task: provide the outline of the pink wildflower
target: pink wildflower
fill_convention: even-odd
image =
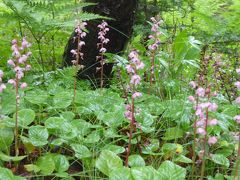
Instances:
[[[130,83],[134,85],[136,85],[140,84],[140,80],[141,80],[140,76],[135,74],[135,75],[132,76],[131,79]]]
[[[209,120],[208,123],[209,126],[214,126],[218,124],[218,120],[216,119],[211,119],[213,120]]]
[[[240,123],[240,115],[238,115],[234,117],[234,119],[239,125]]]
[[[218,139],[214,136],[210,137],[209,136],[208,143],[210,146],[216,144]]]
[[[25,82],[21,84],[20,87],[21,89],[25,89],[27,86],[27,82],[26,84]]]
[[[141,97],[142,95],[143,94],[139,92],[135,92],[132,96],[133,100],[134,99],[138,97]]]
[[[204,135],[206,135],[206,133],[205,129],[201,128],[197,128],[197,134]]]
[[[205,93],[205,89],[204,89],[201,87],[200,87],[196,90],[196,94],[200,97],[204,97]]]

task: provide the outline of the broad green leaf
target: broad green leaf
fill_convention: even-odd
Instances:
[[[135,167],[131,168],[131,173],[134,180],[160,180],[160,179],[162,180],[160,175],[158,171],[156,170],[151,166],[147,166],[143,167]]]
[[[223,166],[228,167],[230,166],[230,162],[229,161],[224,155],[220,154],[213,154],[210,156],[210,160],[211,160],[215,163]]]
[[[2,108],[0,108],[0,114],[10,114],[15,112],[16,110],[16,99],[15,92],[11,90],[12,91],[3,91],[3,93],[1,99],[1,103],[2,107],[1,105]]]
[[[46,93],[48,92],[42,91],[30,91],[32,92],[28,92],[26,96],[23,98],[25,99],[31,103],[34,104],[38,105],[47,104],[47,98],[50,96]]]
[[[54,155],[53,154],[53,158],[55,165],[55,169],[58,173],[62,172],[67,171],[69,167],[69,163],[67,159],[64,155],[58,154]]]
[[[117,154],[119,154],[125,152],[125,148],[121,146],[113,145],[107,145],[103,147],[102,150],[108,150],[113,152]]]
[[[0,150],[5,151],[7,152],[14,139],[14,133],[12,129],[11,128],[1,127],[1,124],[0,126]]]
[[[10,171],[12,170],[8,170],[10,169],[0,167],[0,179],[5,180],[26,180],[26,178],[18,176],[14,176],[12,172]]]
[[[145,162],[143,158],[139,155],[130,155],[128,161],[129,161],[129,165],[132,167],[136,167],[145,166]]]
[[[27,157],[28,156],[9,156],[4,154],[0,152],[0,160],[8,162],[10,161],[14,161],[15,162],[20,161]]]
[[[84,143],[91,144],[93,144],[99,142],[100,138],[99,131],[95,131],[91,132],[84,140]]]
[[[39,168],[41,170],[41,174],[46,175],[48,175],[52,174],[55,169],[55,164],[53,159],[51,155],[52,154],[45,154],[47,155],[41,156],[39,157],[36,163],[36,164]]]
[[[108,176],[109,176],[112,171],[118,168],[122,168],[123,166],[122,160],[114,153],[113,152],[104,150],[105,151],[102,151],[99,157],[96,162],[96,167],[103,173]]]
[[[71,105],[73,98],[73,96],[71,92],[62,92],[55,94],[55,95],[53,99],[53,107],[56,108],[66,108]]]
[[[43,146],[47,144],[48,142],[48,135],[49,137],[48,130],[43,126],[38,125],[36,126],[31,126],[29,129],[29,138],[31,143],[35,146]]]
[[[91,157],[92,155],[91,151],[85,146],[84,145],[76,144],[72,144],[70,145],[75,152],[75,156],[80,159],[87,158]]]
[[[131,173],[130,168],[124,167],[120,167],[122,168],[118,168],[110,172],[109,179],[112,180],[134,180],[131,175]]]
[[[61,115],[61,117],[62,117],[67,120],[70,121],[74,119],[75,115],[73,112],[67,111],[65,113],[64,111]]]
[[[176,162],[188,163],[192,163],[192,160],[183,155],[178,155],[174,157],[173,161]]]
[[[35,117],[35,112],[31,109],[23,109],[19,111],[18,114],[18,122],[19,126],[25,127],[29,125],[34,121]],[[17,113],[15,113],[13,118],[15,122],[16,114]]]
[[[24,167],[28,172],[32,172],[36,173],[40,171],[41,169],[37,166],[33,164],[26,164],[28,165],[24,165]]]
[[[174,127],[172,128],[168,128],[165,133],[163,139],[166,140],[172,140],[177,139],[183,137],[184,132],[182,132],[184,131],[179,128],[181,127]]]
[[[170,161],[164,161],[160,166],[158,170],[159,174],[160,172],[161,178],[163,180],[184,180],[186,176],[186,169],[181,167],[182,166],[177,165],[174,163]]]

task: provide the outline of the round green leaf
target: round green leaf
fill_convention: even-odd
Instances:
[[[49,137],[48,131],[45,127],[38,125],[36,126],[31,126],[29,129],[29,138],[31,143],[35,146],[43,146],[47,144],[48,142],[48,135]]]
[[[145,166],[145,162],[143,158],[139,155],[132,155],[130,156],[129,157],[129,164],[132,168],[133,167]]]
[[[11,170],[4,168],[0,167],[0,178],[3,180],[27,180],[25,178],[18,176],[14,176]]]
[[[228,167],[230,166],[230,162],[229,161],[224,155],[220,154],[213,154],[210,156],[210,160],[211,160],[215,163],[223,166]]]
[[[34,121],[35,117],[35,112],[31,109],[23,109],[19,111],[18,114],[18,122],[19,126],[25,127],[29,125]],[[16,113],[15,113],[13,118],[15,122],[16,117]]]
[[[11,128],[7,128],[3,127],[0,126],[0,150],[5,151],[7,151],[12,143],[14,138],[14,134],[12,129]]]
[[[53,101],[53,107],[56,108],[66,108],[71,105],[73,98],[73,96],[71,92],[61,92],[59,93],[58,93],[54,96]]]
[[[160,166],[158,170],[159,174],[160,172],[161,178],[161,179],[170,180],[185,180],[186,174],[186,169],[181,167],[182,166],[177,165],[174,163],[170,161],[164,161]]]
[[[52,174],[55,168],[55,164],[53,159],[51,155],[52,154],[49,154],[39,157],[36,163],[36,164],[40,169],[42,174],[47,175],[48,175]]]
[[[80,159],[91,157],[92,155],[91,151],[85,146],[84,145],[76,144],[72,144],[70,145],[75,152],[75,156]]]
[[[124,167],[120,168],[118,168],[114,170],[110,173],[109,178],[111,180],[135,180],[131,177],[131,173],[130,168]]]
[[[111,171],[115,170],[115,169],[123,167],[122,160],[114,153],[110,151],[105,150],[103,151],[102,151],[99,157],[96,162],[96,167],[103,173],[108,176],[110,175]]]
[[[59,173],[63,172],[68,170],[69,166],[69,163],[67,159],[64,155],[56,154],[57,155],[53,156],[53,158],[55,165],[55,170]]]

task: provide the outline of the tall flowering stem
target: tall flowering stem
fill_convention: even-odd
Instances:
[[[234,180],[237,180],[239,175],[238,173],[239,169],[238,166],[239,168],[240,160],[240,136],[239,134],[238,143],[238,149],[236,161],[234,172]],[[234,118],[234,119],[239,126],[240,122],[240,113],[238,116],[237,114]],[[238,82],[235,82],[235,85],[240,92],[240,81],[236,81]],[[235,103],[240,106],[240,96],[236,98]],[[239,74],[240,76],[240,68],[236,69],[237,74]]]
[[[81,66],[81,60],[83,60],[83,53],[81,51],[82,47],[86,44],[85,43],[82,39],[86,36],[86,33],[82,30],[86,27],[87,23],[85,22],[78,22],[76,27],[75,30],[76,36],[74,37],[74,41],[77,41],[77,49],[72,49],[71,51],[72,55],[77,59],[72,60],[73,65],[77,68],[76,69],[74,81],[74,89],[73,104],[75,101],[76,96],[77,82],[77,74],[80,69],[84,68],[85,67]]]
[[[107,39],[106,37],[108,30],[109,32],[108,23],[104,21],[102,21],[102,23],[98,25],[98,27],[100,30],[98,34],[98,39],[101,41],[96,45],[98,46],[100,55],[98,57],[97,55],[97,60],[99,61],[101,66],[100,69],[100,87],[103,88],[104,80],[103,82],[104,68],[105,61],[104,56],[104,54],[107,50],[105,46],[103,45],[106,45],[109,41],[108,37]],[[97,72],[99,69],[100,68],[97,68]]]
[[[15,132],[14,130],[15,138],[15,155],[18,156],[19,154],[19,150],[18,145],[19,147],[18,138],[18,114],[20,102],[19,88],[24,89],[27,87],[27,83],[25,82],[21,82],[21,80],[24,76],[24,74],[25,72],[30,70],[32,68],[31,67],[28,63],[27,65],[27,60],[31,54],[31,52],[26,52],[26,49],[30,47],[32,45],[31,44],[27,42],[26,38],[23,38],[21,45],[21,46],[18,45],[18,41],[16,40],[12,40],[12,46],[11,48],[13,53],[12,54],[13,58],[9,60],[8,61],[8,66],[9,64],[15,73],[15,78],[11,79],[8,80],[8,83],[13,85],[14,89],[15,87],[16,102],[16,106],[15,125]]]
[[[214,126],[218,124],[218,120],[214,119],[209,116],[209,112],[211,112],[216,111],[218,107],[216,103],[214,103],[210,102],[211,97],[216,95],[216,93],[211,93],[211,89],[209,85],[207,88],[197,87],[196,82],[192,82],[190,83],[191,87],[195,89],[195,97],[193,96],[189,96],[189,101],[193,103],[195,111],[195,115],[197,118],[194,122],[194,135],[193,152],[196,148],[197,142],[203,145],[199,148],[203,149],[199,152],[199,162],[200,160],[202,164],[201,171],[201,175],[200,179],[203,179],[205,170],[205,165],[207,145],[211,146],[217,143],[218,138],[214,136],[210,136],[208,132],[208,127],[210,126]],[[194,151],[193,153],[193,163],[195,163],[196,156],[195,152]],[[194,172],[195,171],[195,165],[193,165],[193,170]],[[192,177],[194,175],[193,171]],[[198,134],[198,138],[197,140],[197,136]]]
[[[136,128],[136,127],[135,112],[134,100],[138,97],[142,96],[142,94],[141,93],[137,91],[137,86],[140,84],[141,78],[137,73],[137,71],[144,68],[144,64],[139,59],[138,52],[134,50],[135,51],[131,51],[129,55],[129,59],[130,63],[126,66],[126,69],[128,73],[131,77],[130,82],[130,89],[132,94],[131,99],[131,103],[127,104],[125,108],[126,108],[125,116],[130,122],[130,126],[129,137],[128,146],[126,150],[127,152],[125,162],[125,166],[128,166],[128,159],[130,154],[131,148],[131,143],[133,135],[133,133]]]
[[[158,21],[153,17],[151,19],[152,23],[152,27],[151,28],[152,33],[153,34],[149,35],[149,38],[152,43],[152,44],[149,45],[148,48],[150,52],[150,59],[151,63],[150,80],[150,89],[152,85],[154,80],[155,68],[155,57],[160,44],[160,40],[159,36],[162,34],[159,30],[160,26],[161,25],[163,21],[162,20]]]

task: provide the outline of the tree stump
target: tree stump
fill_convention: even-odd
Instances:
[[[114,20],[107,20],[109,27],[110,31],[108,32],[106,37],[110,39],[110,42],[105,46],[108,53],[113,53],[115,54],[120,52],[123,50],[126,43],[131,35],[133,26],[134,16],[137,4],[137,0],[85,0],[86,2],[90,2],[97,3],[97,5],[85,8],[84,11],[93,13],[112,18]],[[88,32],[86,37],[84,38],[85,44],[81,51],[84,55],[83,60],[79,63],[85,67],[78,72],[78,79],[88,79],[96,81],[100,76],[100,72],[96,71],[97,67],[100,67],[100,63],[95,58],[99,55],[99,51],[97,47],[97,43],[99,42],[98,35],[99,28],[96,26],[101,23],[101,20],[93,20],[88,22],[87,28]],[[77,49],[77,42],[72,38],[77,35],[74,32],[69,39],[68,43],[67,43],[63,57],[63,62],[64,66],[71,66],[74,58],[70,51],[73,49]],[[104,78],[107,79],[111,77],[111,75],[113,64],[111,63],[106,63],[104,66]]]

